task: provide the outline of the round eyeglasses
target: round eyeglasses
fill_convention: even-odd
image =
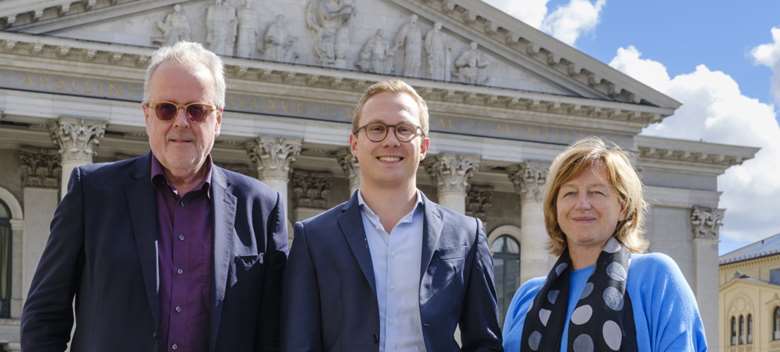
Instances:
[[[165,121],[176,119],[175,118],[179,110],[183,110],[186,112],[186,116],[190,121],[201,122],[205,120],[211,112],[217,110],[216,106],[210,104],[197,102],[185,104],[178,104],[173,102],[165,101],[164,102],[150,103],[145,104],[154,111],[158,119]]]
[[[404,143],[409,142],[418,136],[423,136],[425,135],[421,127],[409,123],[403,122],[393,125],[388,125],[381,122],[373,122],[365,125],[354,130],[353,134],[357,135],[361,130],[365,130],[365,134],[369,140],[376,143],[384,141],[388,134],[389,129],[392,128],[397,140]]]

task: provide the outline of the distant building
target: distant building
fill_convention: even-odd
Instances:
[[[721,351],[737,352],[760,351],[765,352],[780,351],[780,233],[720,256],[720,340]]]

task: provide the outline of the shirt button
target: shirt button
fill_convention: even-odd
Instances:
[[[177,306],[176,305],[175,310],[177,313],[182,311],[182,310],[181,306]]]
[[[177,236],[178,240],[183,241],[184,239],[184,235],[182,234],[180,234]]]
[[[174,351],[178,349],[178,345],[175,343],[171,345],[171,350],[175,350]]]
[[[183,201],[179,201],[179,203],[180,207],[184,207],[185,206],[185,202],[182,200]]]
[[[177,268],[177,274],[181,275],[184,272],[182,268]]]

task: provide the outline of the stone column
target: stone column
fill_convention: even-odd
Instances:
[[[479,158],[475,156],[470,156],[450,154],[440,154],[432,157],[424,164],[427,171],[436,181],[437,187],[437,192],[439,204],[461,213],[465,213],[468,182],[474,171],[478,169],[479,162]]]
[[[521,250],[521,283],[531,278],[545,276],[553,263],[547,249],[548,239],[545,226],[542,203],[543,199],[543,188],[547,173],[547,165],[541,162],[529,161],[510,168],[509,177],[513,184],[516,192],[520,194],[521,202],[521,236],[520,240]]]
[[[288,186],[290,170],[290,165],[300,153],[302,144],[302,140],[298,138],[294,138],[273,136],[261,136],[256,139],[247,145],[248,155],[257,168],[258,178],[280,194],[287,204],[291,204],[288,195]]]
[[[49,126],[52,139],[59,147],[59,151],[61,155],[61,192],[60,197],[64,197],[67,191],[68,183],[70,175],[73,169],[81,165],[92,163],[92,158],[95,153],[95,149],[104,135],[106,127],[106,123],[102,122],[71,118],[61,118]]]
[[[10,222],[12,234],[12,260],[11,267],[12,273],[10,313],[11,318],[20,318],[23,304],[22,275],[24,227],[24,220],[16,219],[11,219]]]
[[[350,192],[350,196],[357,190],[359,189],[360,183],[360,168],[359,164],[352,154],[351,155],[350,147],[346,147],[343,151],[341,151],[336,154],[337,160],[339,164],[349,180]]]
[[[707,333],[708,344],[714,352],[721,349],[718,345],[720,332],[718,328],[719,316],[718,306],[711,302],[718,302],[719,296],[719,280],[718,245],[719,229],[722,223],[725,210],[698,206],[693,206],[690,218],[694,241],[695,279],[692,285],[698,303],[705,329]]]
[[[39,260],[49,236],[49,227],[59,200],[58,193],[61,174],[60,165],[60,154],[54,149],[29,149],[27,150],[20,150],[18,155],[21,167],[24,207],[23,211],[25,215],[23,220],[24,236],[21,242],[22,253],[20,266],[21,270],[21,300],[26,299],[31,281]]]

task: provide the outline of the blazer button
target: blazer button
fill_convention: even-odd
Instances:
[[[424,323],[423,324],[424,327],[429,327],[430,325],[431,324],[426,322]]]
[[[152,336],[153,339],[157,339],[158,335],[157,331],[153,331]]]
[[[379,342],[379,335],[375,333],[373,335],[375,345],[376,344],[380,343]]]

